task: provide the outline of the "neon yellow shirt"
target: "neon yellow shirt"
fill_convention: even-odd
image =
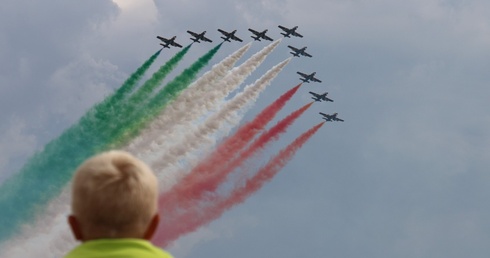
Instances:
[[[146,240],[125,238],[126,239],[105,239],[88,241],[83,243],[75,248],[66,255],[65,258],[116,258],[173,258],[170,254],[163,250],[156,247]]]

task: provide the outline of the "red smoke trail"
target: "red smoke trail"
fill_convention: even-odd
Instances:
[[[272,159],[252,177],[248,179],[244,185],[236,189],[228,196],[216,196],[211,201],[210,205],[199,211],[199,213],[187,214],[172,221],[168,220],[163,213],[163,231],[160,229],[153,241],[156,245],[164,247],[182,235],[194,231],[201,226],[207,224],[220,216],[225,211],[236,205],[241,203],[252,194],[261,188],[264,184],[272,179],[286,164],[294,155],[298,149],[302,147],[319,129],[325,122],[318,124],[301,135]]]
[[[187,206],[192,206],[192,202],[199,199],[202,193],[199,189],[203,188],[210,189],[204,185],[208,182],[207,178],[211,176],[219,170],[219,168],[229,161],[251,141],[257,133],[265,127],[284,106],[287,102],[295,93],[302,84],[299,84],[282,95],[274,102],[268,106],[251,121],[240,127],[235,134],[230,137],[220,144],[214,152],[198,164],[194,169],[169,191],[160,196],[159,201],[160,206],[168,210],[174,210],[178,207]]]
[[[273,141],[278,139],[279,136],[287,130],[289,126],[307,110],[314,102],[311,102],[298,109],[280,121],[274,126],[266,132],[261,135],[244,151],[236,158],[231,162],[226,165],[220,172],[214,175],[215,178],[224,180],[223,176],[224,177],[231,173],[235,169],[242,165],[243,162],[262,149],[269,143]]]
[[[218,187],[222,183],[226,180],[227,176],[242,164],[246,160],[265,147],[265,145],[277,139],[281,133],[285,132],[289,126],[307,110],[313,103],[313,101],[296,110],[280,121],[274,126],[259,137],[244,151],[232,161],[227,163],[221,164],[222,167],[218,168],[213,173],[208,175],[200,182],[196,182],[192,185],[186,185],[186,189],[194,194],[194,198],[191,200],[187,199],[186,201],[162,203],[167,211],[165,215],[167,220],[171,216],[176,219],[182,219],[182,217],[193,216],[203,208],[198,205],[202,201],[202,197],[208,194],[212,194]],[[179,192],[182,197],[187,198],[190,196],[185,192]],[[174,194],[172,191],[167,194]]]
[[[257,133],[265,127],[292,97],[302,84],[299,84],[282,95],[275,101],[263,110],[251,121],[240,127],[237,132],[220,144],[214,152],[201,162],[185,177],[168,191],[160,195],[159,204],[165,214],[165,218],[170,219],[172,217],[177,218],[183,216],[191,206],[196,208],[204,192],[197,189],[212,189],[212,187],[207,187],[206,184],[208,177],[212,177],[214,173],[218,172],[219,168],[227,163],[252,140]],[[156,234],[162,234],[162,226],[160,226]]]

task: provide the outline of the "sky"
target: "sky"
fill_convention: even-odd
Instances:
[[[194,45],[176,70],[180,71],[219,42],[217,29],[234,30],[245,42],[225,43],[210,63],[215,64],[251,40],[248,28],[259,30],[269,29],[268,35],[275,39],[281,37],[278,25],[297,26],[303,38],[285,38],[264,63],[245,83],[253,82],[274,65],[290,56],[287,45],[306,48],[313,58],[302,57],[293,59],[245,116],[247,121],[278,96],[299,83],[296,71],[315,72],[322,83],[305,83],[281,113],[282,117],[310,101],[309,91],[328,92],[334,103],[315,103],[281,139],[265,152],[270,157],[306,130],[321,121],[318,112],[338,112],[344,123],[326,123],[276,177],[256,194],[211,223],[177,240],[168,250],[176,257],[462,257],[487,257],[490,252],[490,207],[485,201],[490,193],[490,148],[490,116],[488,112],[490,53],[490,2],[481,0],[454,1],[434,0],[303,0],[225,1],[221,0],[183,1],[120,0],[48,1],[4,0],[0,12],[0,110],[0,183],[17,172],[33,153],[58,136],[92,106],[119,87],[130,74],[160,47],[156,35],[177,37],[177,42],[187,44],[191,42],[185,30],[205,31],[214,42]],[[176,49],[165,49],[157,61],[160,65],[176,53]],[[245,59],[268,44],[255,41]]]

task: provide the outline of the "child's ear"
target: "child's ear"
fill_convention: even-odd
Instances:
[[[146,231],[143,238],[146,240],[151,240],[158,226],[159,222],[159,213],[155,214],[150,222]]]
[[[83,241],[83,236],[82,234],[80,225],[77,219],[74,215],[70,215],[69,217],[68,215],[68,223],[74,236],[76,240],[84,242]]]

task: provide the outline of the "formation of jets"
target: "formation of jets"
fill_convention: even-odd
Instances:
[[[262,31],[258,31],[251,28],[247,29],[254,35],[250,36],[256,41],[266,40],[273,41],[273,39],[267,35],[268,29]],[[217,30],[223,35],[220,38],[228,42],[234,41],[243,42],[243,40],[234,34],[238,31],[234,30],[230,32],[220,29]],[[205,36],[206,30],[201,33],[197,33],[189,30],[186,32],[193,36],[190,39],[194,42],[199,43],[202,41],[209,42],[213,41]],[[303,37],[302,35],[296,32],[297,26],[291,28],[287,28],[283,26],[279,25],[278,27],[284,32],[279,33],[284,36],[289,38],[292,36],[299,37]],[[161,45],[165,48],[169,48],[172,46],[181,48],[182,46],[175,42],[176,36],[168,39],[161,36],[156,37],[162,41]],[[292,52],[291,53],[296,56],[301,55],[311,57],[311,55],[305,52],[306,47],[299,49],[289,46],[296,54]]]
[[[303,36],[297,32],[298,26],[296,26],[289,28],[280,25],[277,27],[281,29],[280,34],[287,38],[296,37],[303,38]],[[170,38],[166,38],[159,36],[156,37],[161,41],[160,45],[164,48],[177,47],[182,48],[182,45],[176,42],[176,35]],[[269,41],[273,41],[273,39],[267,35],[268,29],[262,31],[258,31],[251,28],[247,29],[252,33],[251,37],[256,41],[266,40]],[[199,33],[188,30],[186,31],[193,37],[189,38],[195,43],[206,42],[214,42],[206,36],[205,37],[206,31]],[[220,29],[217,30],[222,34],[220,38],[228,42],[234,41],[243,42],[243,40],[234,34],[238,31],[234,30],[230,32]],[[308,57],[312,57],[312,55],[306,52],[307,47],[298,48],[290,45],[286,46],[292,51],[288,52],[295,57],[299,57],[303,56]],[[298,71],[301,81],[306,83],[315,82],[321,83],[322,81],[315,77],[316,71],[309,74]],[[309,91],[312,96],[312,99],[317,102],[333,102],[333,100],[327,97],[328,92],[320,93]],[[337,117],[338,113],[328,114],[320,112],[324,120],[328,122],[337,121],[343,122],[345,121]]]

